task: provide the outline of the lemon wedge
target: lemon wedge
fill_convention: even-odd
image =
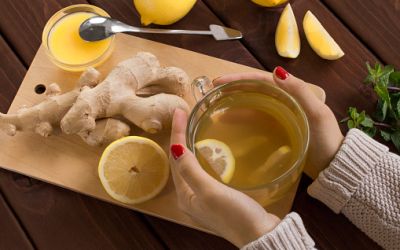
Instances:
[[[341,58],[344,54],[344,53],[337,43],[334,40],[325,29],[319,21],[311,12],[312,11],[307,11],[304,17],[303,22],[303,26],[306,37],[310,45],[315,52],[321,57],[328,60],[335,60]]]
[[[236,159],[248,155],[248,154],[264,144],[268,143],[268,138],[264,136],[249,136],[251,137],[243,138],[244,139],[232,144],[230,148],[233,153],[234,154]],[[244,148],[243,145],[247,145]]]
[[[104,188],[109,195],[118,201],[129,204],[134,204],[146,201],[154,197],[163,189],[167,182],[169,175],[169,168],[168,159],[165,153],[158,144],[151,140],[143,137],[133,136],[129,136],[120,139],[112,143],[106,148],[101,157],[98,168],[98,172],[100,180]]]
[[[275,37],[275,41],[276,49],[279,55],[283,57],[292,58],[297,58],[300,52],[300,38],[298,28],[294,14],[290,4],[287,4],[282,13],[279,20],[276,31]]]
[[[134,0],[133,2],[137,10],[141,16],[141,23],[144,25],[148,25],[152,23],[160,25],[169,25],[176,22],[185,16],[192,8],[197,0],[143,0]]]
[[[290,147],[286,145],[280,147],[270,155],[264,163],[253,171],[248,179],[258,180],[264,177],[267,172],[273,168],[280,168],[282,167],[290,161],[290,155],[292,151]]]
[[[259,5],[266,7],[273,7],[284,3],[288,1],[289,0],[253,0],[251,1]]]
[[[216,173],[224,183],[229,183],[233,176],[235,168],[235,159],[229,147],[224,143],[218,140],[212,139],[206,139],[195,143],[195,147],[199,153]]]

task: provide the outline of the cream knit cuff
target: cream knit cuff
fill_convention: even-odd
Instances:
[[[308,194],[319,200],[325,204],[336,213],[340,213],[341,210],[355,192],[364,178],[376,164],[379,159],[388,152],[388,148],[385,146],[377,142],[361,131],[357,129],[351,129],[347,134],[345,139],[340,149],[330,164],[328,168],[321,172],[318,177],[308,188]]]
[[[299,215],[293,211],[285,217],[278,225],[275,229],[241,248],[241,250],[251,250],[282,249],[286,250],[291,249],[314,249],[315,244],[311,237],[308,234]]]

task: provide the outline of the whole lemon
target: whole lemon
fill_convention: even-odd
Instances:
[[[266,7],[273,7],[284,3],[288,1],[289,0],[253,0],[251,1],[259,5]]]
[[[137,10],[141,16],[141,23],[144,25],[148,25],[152,23],[160,25],[168,25],[174,23],[184,17],[191,9],[195,5],[196,0],[134,0],[133,2]]]

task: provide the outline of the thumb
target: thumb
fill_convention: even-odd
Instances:
[[[290,74],[284,69],[279,66],[274,69],[273,74],[273,79],[276,84],[295,98],[302,107],[309,118],[318,118],[323,110],[326,108],[325,104],[319,99],[317,97],[310,89],[307,83],[300,79]]]
[[[203,191],[211,185],[216,182],[213,178],[204,171],[197,160],[194,154],[183,145],[186,145],[185,138],[185,132],[187,121],[187,116],[185,112],[179,109],[177,109],[174,114],[172,125],[171,140],[171,164],[173,168],[173,173],[176,173],[178,175],[176,179],[182,178],[187,184],[195,193]]]
[[[198,194],[205,193],[211,186],[215,184],[216,180],[214,179],[203,170],[193,153],[181,144],[172,144],[170,150],[171,148],[171,164],[175,173],[186,183],[193,191],[193,192]]]

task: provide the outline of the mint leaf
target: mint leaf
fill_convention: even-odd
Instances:
[[[374,123],[372,119],[368,116],[366,116],[360,124],[365,127],[368,128],[370,128],[374,127]]]
[[[386,141],[390,141],[391,139],[391,134],[388,132],[381,130],[380,129],[380,134],[382,138]]]
[[[400,131],[397,131],[391,134],[391,140],[395,146],[398,151],[400,151]]]
[[[348,120],[347,123],[348,128],[351,129],[356,127],[354,121],[352,120]]]
[[[348,111],[348,113],[351,119],[352,118],[354,120],[356,120],[358,116],[358,113],[356,108],[352,107],[350,107]]]
[[[396,119],[398,119],[399,116],[400,118],[400,97],[397,101],[396,105],[395,106]]]
[[[382,84],[378,83],[379,84],[375,85],[374,89],[379,98],[380,98],[384,101],[386,102],[390,102],[390,98],[389,93],[387,88],[388,87]]]
[[[341,122],[347,122],[347,126],[350,128],[357,128],[369,135],[374,136],[377,132],[386,141],[391,141],[400,153],[400,71],[396,71],[392,65],[388,65],[384,66],[376,62],[373,67],[366,61],[366,66],[368,73],[364,81],[367,84],[371,85],[378,97],[377,104],[374,116],[374,120],[364,111],[360,112],[359,113],[355,107],[350,107],[348,110],[349,117],[345,118]]]
[[[357,124],[361,124],[365,119],[366,116],[365,111],[362,111],[358,116],[356,120],[357,122]]]
[[[389,79],[390,75],[394,72],[394,67],[391,65],[386,65],[383,69],[381,75],[380,74],[379,79],[381,82],[386,84],[386,87],[389,83]]]
[[[395,71],[391,73],[389,78],[389,82],[394,85],[396,86],[400,86],[400,71]]]
[[[375,117],[378,121],[382,121],[381,122],[385,120],[387,113],[388,106],[387,103],[381,100],[378,100],[376,114],[375,112]]]
[[[372,128],[362,128],[361,130],[365,133],[371,137],[374,137],[376,133],[377,129],[374,127],[370,127]]]

